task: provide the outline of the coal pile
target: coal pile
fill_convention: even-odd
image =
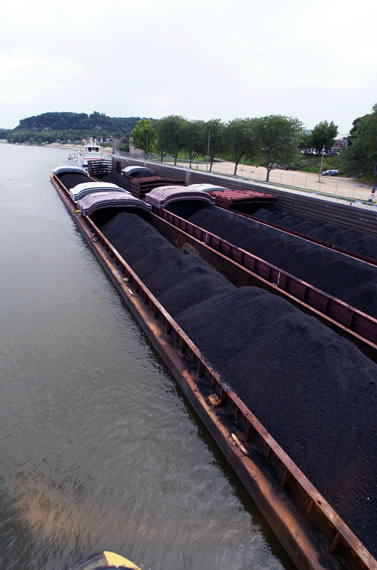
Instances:
[[[62,173],[59,177],[61,181],[68,190],[79,184],[91,182],[90,178],[84,174],[76,173],[77,174],[67,173]]]
[[[377,556],[377,446],[377,366],[370,361],[351,343],[343,339],[315,319],[301,312],[284,300],[261,289],[250,287],[236,288],[197,257],[186,255],[179,251],[154,228],[136,214],[121,212],[101,227],[103,233],[110,239],[139,276],[195,343],[210,363],[243,400],[373,554]]]
[[[106,236],[112,242],[125,231],[131,231],[133,239],[135,240],[136,236],[142,237],[145,233],[149,232],[153,233],[157,231],[149,224],[146,224],[142,218],[138,215],[130,212],[120,212],[104,223],[99,223],[101,230]]]
[[[127,184],[128,179],[122,175],[116,172],[110,172],[98,177],[101,180],[105,182],[113,183],[124,189],[129,190],[129,188],[130,184]]]
[[[168,208],[174,213],[240,247],[258,256],[333,296],[370,315],[377,318],[377,268],[347,257],[334,251],[327,250],[315,244],[311,244],[293,236],[282,233],[278,230],[262,226],[255,222],[219,208],[204,205],[195,209],[177,203]]]
[[[348,341],[341,338],[313,318],[303,314],[283,300],[262,290],[250,287],[242,287],[225,293],[188,309],[175,318],[213,366],[231,386],[356,534],[372,552],[377,553],[377,453],[376,448],[377,426],[377,368]]]
[[[198,257],[186,255],[180,251],[167,240],[154,228],[135,214],[122,212],[103,226],[101,230],[131,266],[151,291],[173,316],[191,306],[233,287],[223,276],[212,270]]]
[[[260,208],[253,216],[268,223],[271,223],[285,229],[296,231],[305,235],[311,237],[321,240],[329,244],[344,248],[351,252],[357,253],[368,257],[377,261],[377,238],[369,235],[363,235],[348,229],[343,228],[334,224],[322,224],[319,222],[301,219],[281,211],[275,210],[271,210],[264,208]]]

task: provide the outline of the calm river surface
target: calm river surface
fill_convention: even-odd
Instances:
[[[174,381],[123,304],[116,291],[87,247],[49,181],[49,173],[53,167],[67,162],[67,150],[0,144],[2,161],[0,228],[0,569],[65,569],[93,553],[106,549],[117,551],[132,559],[146,570],[288,568],[290,564],[266,525],[177,389]]]

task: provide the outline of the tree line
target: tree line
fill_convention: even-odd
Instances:
[[[266,166],[267,170],[267,182],[273,167],[277,165],[288,165],[294,158],[300,149],[314,149],[313,154],[319,158],[330,151],[338,134],[338,128],[333,121],[323,121],[317,124],[310,134],[305,134],[302,123],[297,119],[281,115],[273,115],[257,118],[238,118],[225,123],[218,119],[207,121],[189,120],[177,115],[170,115],[156,121],[143,119],[138,122],[131,134],[134,145],[138,148],[144,150],[146,154],[158,153],[161,163],[166,155],[172,155],[175,165],[180,154],[186,154],[190,167],[192,162],[200,157],[206,157],[211,171],[215,159],[227,159],[234,162],[234,176],[241,161],[245,160]],[[341,153],[340,162],[343,172],[348,175],[373,179],[373,185],[376,186],[377,168],[377,105],[374,105],[373,112],[355,120],[345,148]]]
[[[101,140],[112,139],[112,134],[110,131],[84,130],[52,130],[41,132],[26,130],[10,130],[5,137],[9,143],[28,144],[37,144],[64,143],[81,144],[84,138],[94,138],[101,141]]]
[[[304,135],[302,123],[297,119],[281,115],[272,115],[259,118],[238,118],[225,123],[218,119],[207,121],[189,120],[177,115],[171,115],[156,121],[144,119],[138,122],[131,134],[134,145],[148,154],[158,152],[161,163],[166,155],[172,155],[175,165],[180,154],[185,152],[190,166],[199,157],[207,157],[211,172],[216,158],[229,159],[234,163],[234,175],[236,175],[239,164],[245,159],[266,166],[267,172],[266,180],[268,181],[273,167],[278,164],[287,165],[297,153],[298,148],[317,146],[330,149],[337,134],[337,128],[333,122],[329,123],[325,121],[316,126],[311,135]]]

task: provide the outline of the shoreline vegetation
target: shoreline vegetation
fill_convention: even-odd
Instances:
[[[73,153],[82,147],[83,141],[91,138],[98,141],[106,155],[111,155],[114,141],[116,151],[125,152],[126,156],[169,164],[262,182],[299,190],[300,188],[322,194],[347,196],[352,200],[373,200],[376,184],[377,163],[373,151],[373,133],[377,135],[377,104],[372,113],[355,120],[349,137],[336,140],[337,126],[332,122],[322,121],[311,131],[304,131],[302,123],[297,119],[280,115],[262,117],[234,119],[226,123],[218,119],[206,121],[189,120],[177,115],[170,115],[157,120],[136,117],[120,118],[109,117],[97,112],[88,115],[84,113],[52,112],[22,119],[14,130],[0,129],[0,140],[11,143],[62,148]]]
[[[276,168],[272,170],[269,183],[265,183],[266,170],[264,166],[252,165],[249,161],[239,164],[238,174],[234,177],[234,162],[216,159],[212,173],[238,179],[253,180],[257,183],[285,188],[295,191],[303,191],[304,193],[333,196],[342,200],[346,200],[352,203],[359,200],[366,201],[370,198],[370,186],[356,178],[348,177],[319,177],[318,173],[296,170],[284,170]],[[17,146],[30,146],[42,148],[58,148],[73,152],[78,151],[82,148],[82,144],[53,142],[48,144],[17,143]],[[201,170],[207,172],[207,165],[205,161],[200,161],[191,165],[191,171]],[[188,163],[178,158],[176,166],[188,169]],[[163,164],[174,166],[174,159],[165,157]],[[105,154],[112,155],[112,147],[108,146],[102,149]],[[144,160],[141,152],[138,156],[127,155],[130,159]],[[152,162],[159,163],[159,156],[149,157]],[[5,139],[0,139],[1,143],[7,143]]]

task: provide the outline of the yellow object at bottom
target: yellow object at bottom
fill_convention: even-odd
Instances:
[[[108,551],[104,551],[103,553],[106,559],[109,566],[116,566],[121,568],[123,567],[127,568],[131,568],[135,570],[142,570],[132,562],[125,558],[124,557],[112,552]]]

